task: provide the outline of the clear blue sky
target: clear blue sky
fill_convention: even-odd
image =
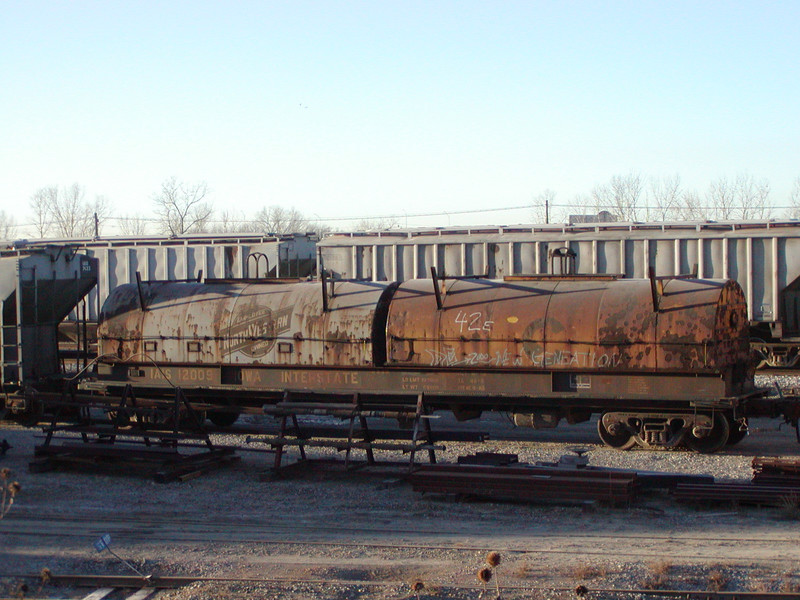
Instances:
[[[321,217],[469,210],[521,205],[549,187],[563,203],[616,175],[636,171],[649,176],[681,175],[684,185],[703,193],[712,179],[744,172],[771,182],[773,204],[785,204],[794,180],[800,173],[800,2],[533,2],[414,1],[158,2],[4,0],[0,10],[0,208],[27,222],[29,197],[41,186],[80,183],[88,196],[107,195],[121,214],[151,210],[151,198],[166,178],[208,183],[216,208],[250,212],[275,203]],[[469,222],[506,223],[527,220],[524,213],[472,215]],[[448,225],[442,216],[425,223]]]

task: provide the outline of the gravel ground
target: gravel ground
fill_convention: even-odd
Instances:
[[[21,577],[47,568],[56,573],[128,574],[126,567],[106,552],[96,553],[92,543],[104,533],[111,533],[113,550],[146,574],[229,578],[232,582],[199,582],[181,589],[159,592],[157,598],[184,600],[198,598],[309,598],[374,599],[415,598],[410,586],[417,580],[425,584],[419,598],[478,598],[482,590],[476,575],[490,549],[501,553],[502,561],[496,572],[503,598],[571,598],[577,584],[591,588],[678,588],[753,591],[790,591],[800,589],[800,522],[792,511],[723,505],[705,508],[678,506],[662,494],[647,495],[630,508],[539,505],[457,501],[417,494],[401,478],[402,470],[380,469],[345,472],[341,465],[304,467],[286,479],[263,481],[258,477],[270,463],[270,455],[242,451],[240,461],[183,483],[158,484],[143,478],[73,472],[28,473],[34,446],[42,442],[39,430],[5,427],[0,433],[13,447],[0,461],[0,467],[10,468],[23,489],[0,526],[0,595],[13,596],[23,580],[30,586],[26,597],[82,598],[80,590],[39,585]],[[453,462],[461,455],[482,451],[517,453],[521,462],[556,461],[574,445],[588,446],[591,465],[671,472],[710,474],[718,480],[749,481],[753,456],[800,456],[793,429],[774,420],[755,420],[749,436],[736,446],[716,455],[699,455],[683,451],[615,451],[599,446],[593,422],[549,431],[518,430],[498,416],[467,425],[473,429],[490,431],[495,440],[481,444],[447,443],[438,460]],[[220,443],[243,443],[243,436],[218,436]],[[330,450],[312,449],[314,458],[330,457]],[[495,595],[493,580],[485,593]]]

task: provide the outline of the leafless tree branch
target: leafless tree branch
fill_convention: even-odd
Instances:
[[[790,218],[796,219],[800,218],[800,175],[794,180],[792,189],[789,196],[790,207],[787,212],[787,216]]]
[[[110,202],[105,196],[98,196],[92,205],[84,200],[85,192],[84,188],[77,183],[59,189],[55,185],[39,189],[31,198],[30,205],[34,220],[33,227],[36,234],[40,237],[51,235],[62,237],[88,237],[95,235],[95,216],[97,220],[97,232],[112,214],[112,207]]]
[[[155,210],[159,223],[162,232],[173,236],[182,235],[186,233],[197,233],[206,231],[210,219],[213,213],[213,208],[210,203],[204,202],[208,189],[206,183],[185,184],[172,177],[163,182],[161,191],[153,199]]]
[[[651,178],[650,185],[650,193],[654,206],[654,216],[664,221],[680,219],[681,214],[683,192],[680,175],[676,175],[659,178]]]
[[[541,193],[534,197],[531,216],[534,223],[549,223],[553,214],[556,195],[556,192],[550,189],[544,189]]]
[[[51,206],[58,201],[58,189],[54,186],[49,186],[41,188],[34,193],[30,201],[30,206],[34,221],[32,226],[37,237],[42,238],[48,235],[52,228],[51,219]]]
[[[263,208],[256,213],[254,220],[258,230],[267,234],[281,235],[304,231],[308,230],[308,222],[300,212],[294,208],[287,209],[276,205]]]
[[[640,206],[643,190],[642,177],[637,173],[631,173],[627,175],[616,175],[612,177],[608,184],[598,185],[593,188],[591,194],[598,210],[607,210],[621,220],[626,221],[637,221],[648,216],[643,214]]]
[[[13,216],[8,214],[3,210],[0,213],[0,239],[7,240],[11,240],[17,236],[17,227],[16,222]]]

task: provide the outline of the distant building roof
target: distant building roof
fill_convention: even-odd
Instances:
[[[616,222],[618,218],[610,212],[603,210],[596,214],[569,215],[569,224],[600,223]]]

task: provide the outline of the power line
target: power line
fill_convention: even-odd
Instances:
[[[545,208],[545,203],[534,203],[521,205],[487,208],[458,210],[454,211],[440,211],[405,213],[394,213],[385,215],[314,217],[301,216],[292,220],[303,223],[316,223],[402,219],[467,215],[472,214],[505,212],[517,210],[532,210]],[[124,223],[128,222],[149,223],[164,223],[163,219],[152,217],[108,216],[100,219],[101,222],[111,222]],[[645,205],[638,205],[629,209],[637,212],[650,211],[657,214],[663,212],[672,213],[691,208],[686,206],[669,207]],[[607,210],[613,206],[591,206],[568,203],[550,203],[548,209],[593,210]],[[247,223],[252,224],[253,218],[244,217],[227,219],[210,219],[203,222],[207,224],[223,224],[234,225]],[[10,227],[49,227],[58,225],[58,221],[50,220],[41,222],[9,223]],[[763,210],[776,211],[794,209],[798,207],[788,205],[765,206]],[[690,210],[714,212],[720,208],[713,206],[694,206]],[[732,211],[750,210],[747,207],[733,207]],[[87,220],[93,222],[93,216]]]
[[[312,217],[302,216],[294,220],[307,223],[388,219],[432,217],[439,216],[451,216],[482,213],[499,212],[532,208],[531,204],[517,206],[451,211],[447,211],[420,213],[407,213],[387,215],[326,217]],[[104,222],[129,222],[162,223],[163,219],[152,217],[108,216],[100,220]],[[203,222],[210,224],[241,223],[252,223],[254,219],[245,217],[238,219],[210,219]],[[35,226],[49,226],[56,225],[58,221],[50,220],[48,221],[15,224],[20,227]]]

